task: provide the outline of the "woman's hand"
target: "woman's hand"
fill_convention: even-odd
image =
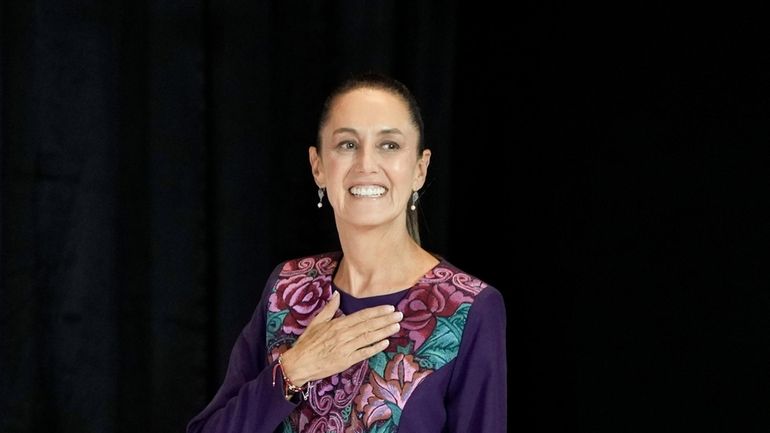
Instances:
[[[309,381],[328,377],[345,370],[351,366],[384,350],[389,344],[387,338],[400,330],[399,322],[403,317],[402,312],[394,312],[394,306],[385,305],[364,309],[347,316],[333,318],[341,300],[339,294],[336,290],[331,299],[310,323],[291,349],[284,352],[281,359],[284,373],[294,385],[300,387]]]

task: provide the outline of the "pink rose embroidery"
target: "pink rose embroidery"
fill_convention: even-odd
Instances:
[[[471,303],[474,299],[450,283],[439,283],[434,285],[424,284],[417,285],[399,304],[398,309],[404,313],[404,319],[401,323],[402,331],[408,332],[409,338],[414,341],[413,350],[418,350],[435,329],[436,323],[436,317],[450,317],[462,303]]]
[[[306,275],[300,274],[279,281],[274,293],[270,294],[268,311],[277,312],[288,309],[289,311],[283,322],[282,328],[285,333],[297,335],[301,334],[311,321],[315,315],[326,303],[331,296],[331,276],[319,276],[314,279]]]

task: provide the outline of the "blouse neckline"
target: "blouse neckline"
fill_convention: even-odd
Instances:
[[[419,284],[431,279],[429,275],[433,274],[438,268],[447,267],[448,263],[440,256],[435,256],[439,262],[435,265],[419,278],[415,284],[410,287],[392,293],[362,297],[357,297],[347,293],[339,289],[334,282],[334,275],[337,269],[334,270],[331,281],[332,290],[337,290],[340,294],[340,311],[345,314],[350,314],[361,309],[387,304],[397,306],[404,297]],[[337,262],[342,259],[341,254]]]
[[[442,257],[433,255],[439,261],[426,272],[411,286],[401,290],[387,294],[362,297],[357,297],[342,290],[333,282],[343,256],[340,254],[331,276],[331,281],[332,289],[338,291],[341,296],[356,301],[361,302],[370,300],[375,301],[379,299],[388,299],[397,295],[402,295],[404,294],[425,280],[437,269],[443,266],[446,266],[446,263]]]

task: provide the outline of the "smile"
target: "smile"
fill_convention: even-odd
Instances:
[[[360,186],[354,186],[349,189],[349,192],[356,197],[375,198],[383,196],[387,191],[385,187],[377,185],[364,185]]]

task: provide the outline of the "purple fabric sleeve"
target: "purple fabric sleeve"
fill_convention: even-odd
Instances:
[[[478,432],[489,433],[506,432],[507,414],[506,321],[505,307],[502,295],[492,287],[487,287],[477,297],[469,313],[460,348],[451,376],[447,394],[447,424],[449,432]]]
[[[272,383],[273,364],[267,364],[267,356],[265,352],[265,311],[270,284],[274,281],[280,267],[277,267],[269,279],[255,313],[238,338],[231,353],[228,368],[222,385],[212,400],[204,410],[190,421],[187,427],[187,433],[234,433],[238,432],[261,433],[270,433],[278,430],[284,418],[286,418],[297,405],[286,400],[283,395],[283,382],[278,371],[275,386]]]

